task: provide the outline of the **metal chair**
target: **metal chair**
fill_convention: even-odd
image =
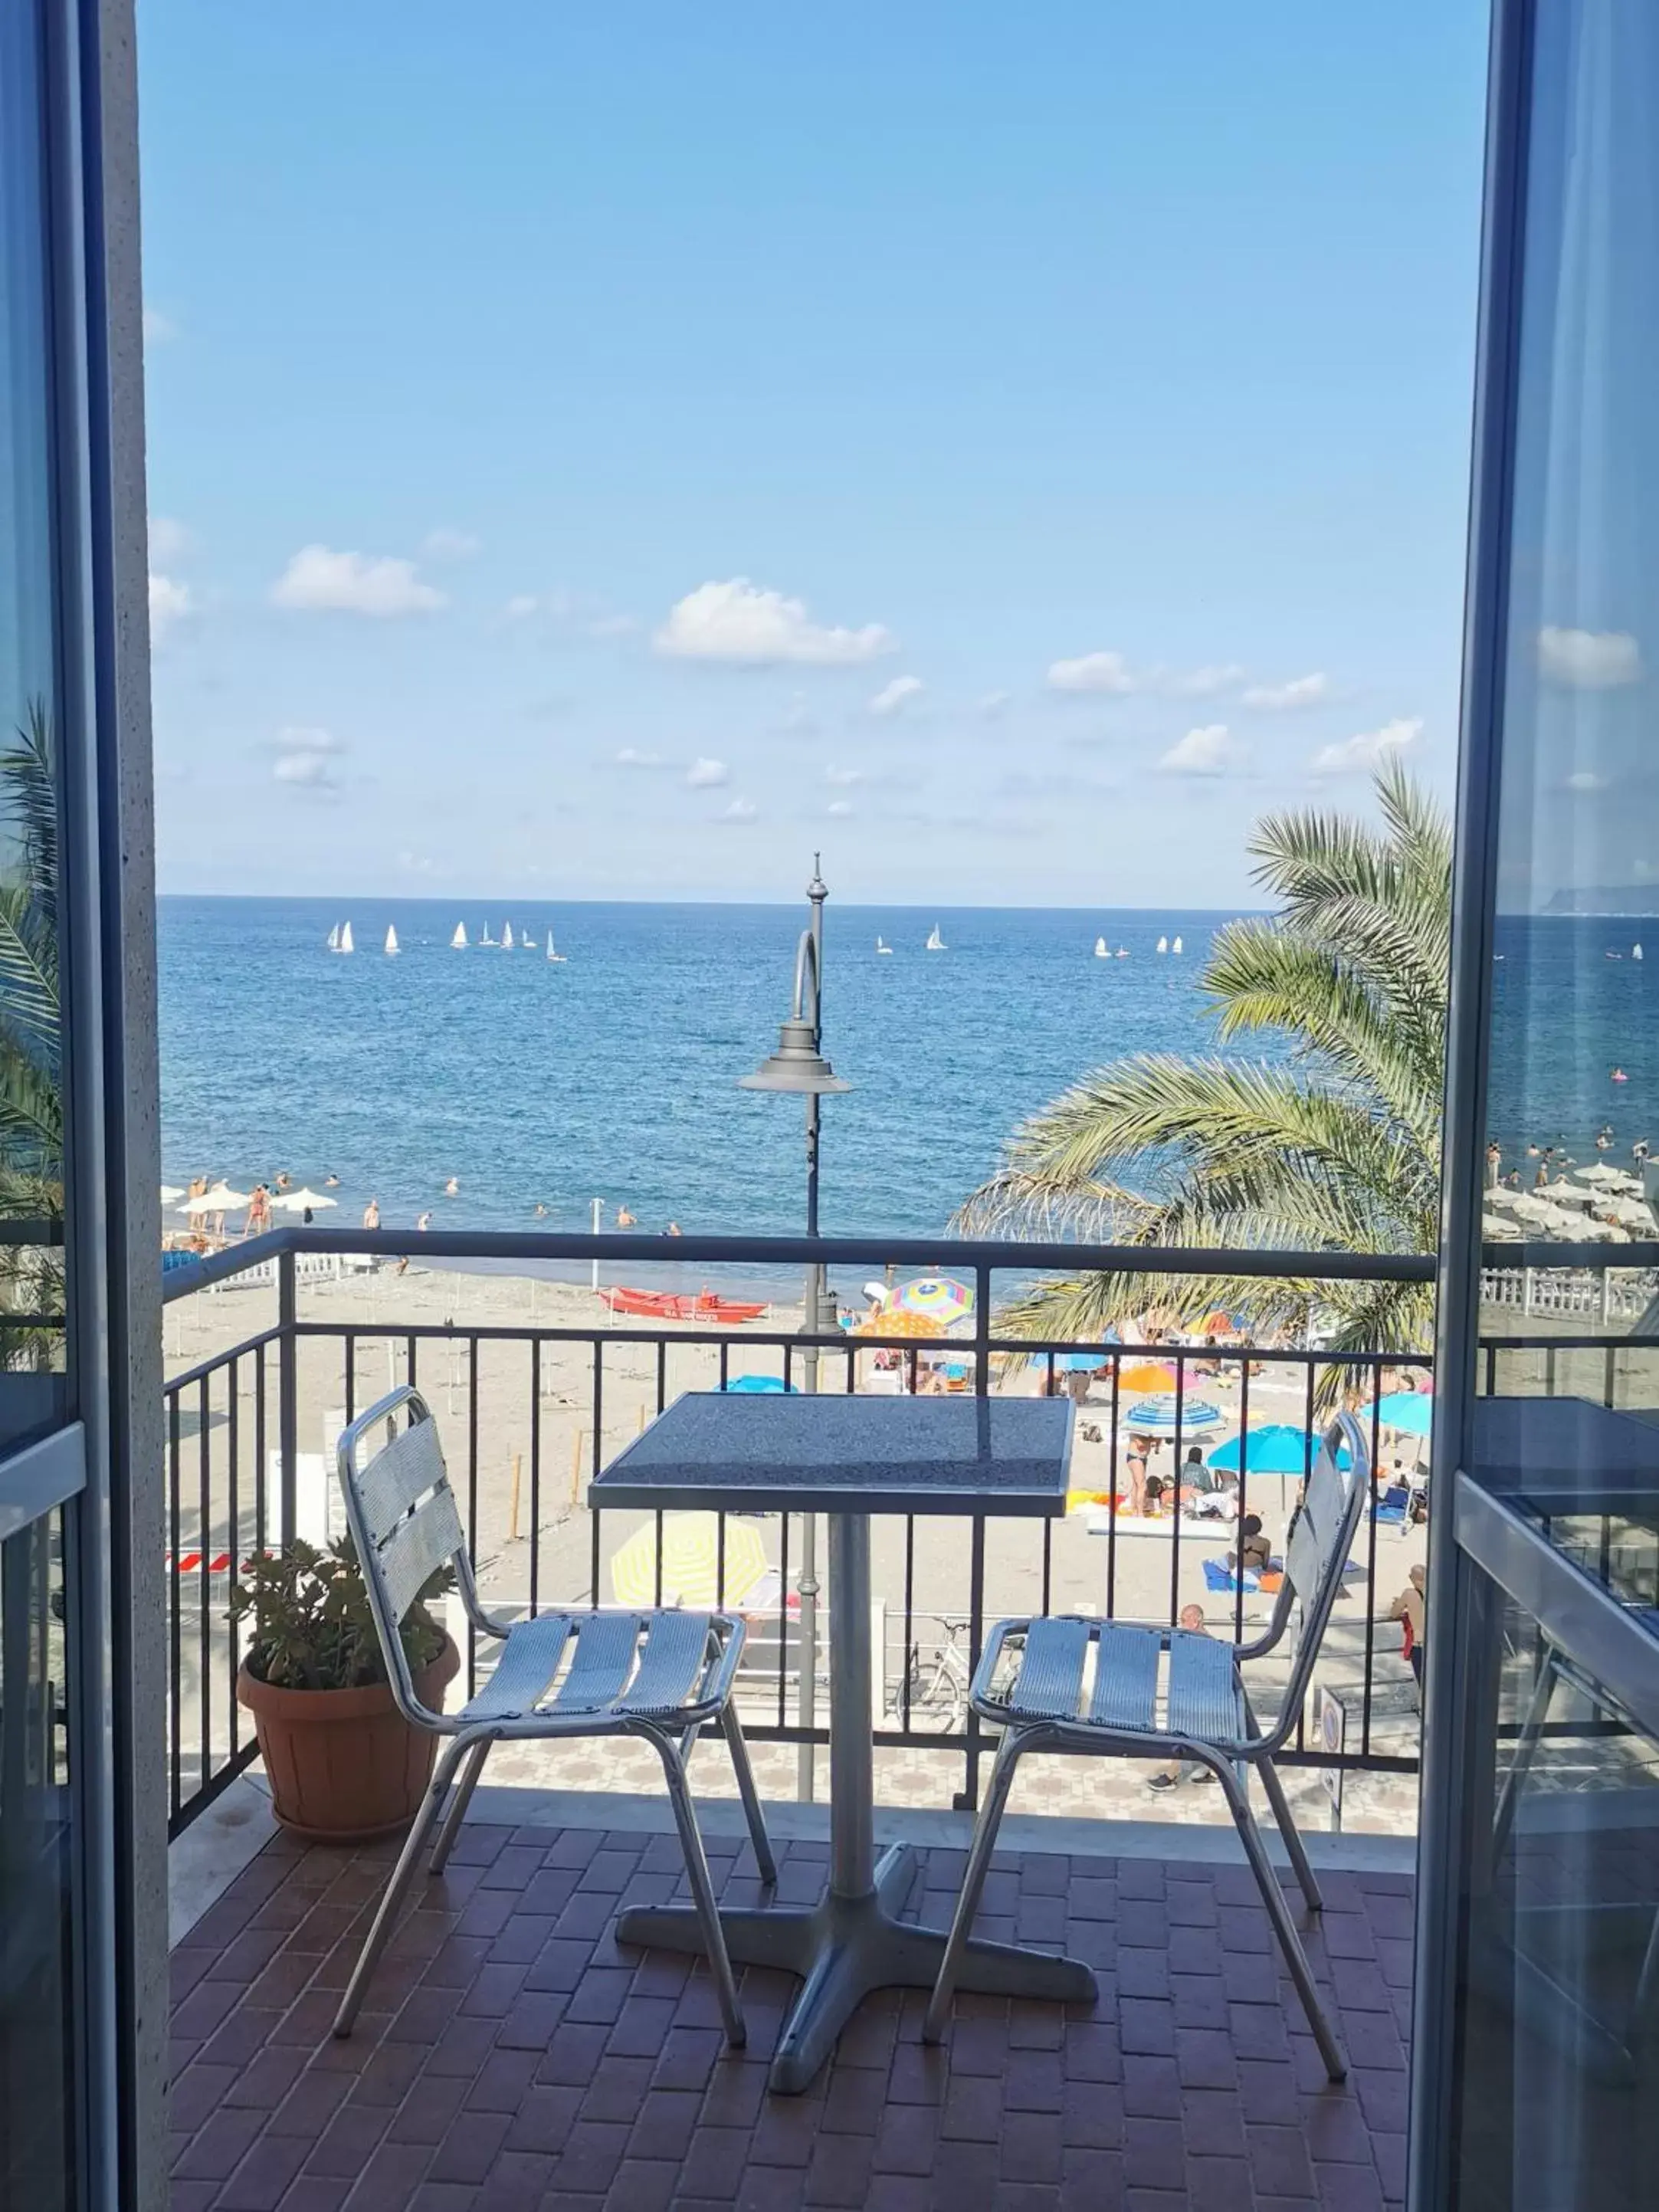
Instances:
[[[975,1677],[969,1703],[981,1720],[1003,1731],[939,1972],[923,2025],[924,2041],[939,2041],[1018,1760],[1031,1751],[1181,1759],[1203,1765],[1220,1784],[1331,2080],[1345,2077],[1346,2057],[1320,2002],[1312,1972],[1248,1800],[1248,1770],[1257,1769],[1309,1909],[1319,1911],[1322,1899],[1272,1760],[1293,1734],[1372,1484],[1361,1424],[1346,1413],[1331,1424],[1316,1457],[1287,1541],[1285,1576],[1266,1632],[1239,1646],[1195,1632],[1152,1629],[1074,1617],[1004,1620],[992,1630]],[[1299,1601],[1301,1616],[1283,1702],[1274,1724],[1264,1733],[1250,1705],[1240,1667],[1273,1651],[1283,1640]],[[1337,1443],[1346,1446],[1346,1465],[1338,1466]]]
[[[385,1890],[335,2020],[334,2034],[349,2035],[424,1844],[443,1813],[429,1866],[434,1875],[444,1866],[492,1743],[625,1735],[643,1738],[660,1756],[729,2044],[743,2045],[744,2022],[685,1771],[701,1730],[717,1723],[725,1735],[763,1881],[773,1884],[777,1874],[731,1690],[744,1644],[741,1620],[678,1610],[551,1612],[508,1624],[483,1611],[432,1415],[421,1395],[406,1385],[385,1396],[343,1431],[337,1449],[338,1477],[395,1702],[410,1724],[446,1738],[429,1788]],[[493,1674],[459,1713],[434,1713],[418,1699],[398,1629],[405,1613],[435,1572],[450,1565],[473,1629],[502,1645]],[[363,1440],[384,1424],[388,1440],[361,1464]]]

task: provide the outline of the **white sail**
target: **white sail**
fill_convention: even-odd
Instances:
[[[386,935],[384,945],[384,952],[388,957],[397,956],[399,951],[399,946],[394,925],[389,925]]]
[[[926,950],[932,951],[940,951],[948,949],[943,938],[939,926],[936,922],[926,943]]]
[[[515,941],[511,924],[507,922],[504,926],[501,945],[503,949],[513,949]]]
[[[562,963],[567,957],[556,951],[554,939],[550,929],[545,942],[545,958],[550,963]]]
[[[1166,937],[1161,935],[1156,945],[1156,951],[1159,954],[1165,954],[1168,950],[1168,941]]]
[[[1097,936],[1094,948],[1094,957],[1099,959],[1105,959],[1110,957],[1107,941],[1103,936]]]
[[[537,940],[532,936],[527,933],[523,933],[519,940],[521,949],[537,949]]]
[[[1173,940],[1171,950],[1175,955],[1182,955],[1183,949],[1182,939],[1178,934]]]
[[[351,954],[355,949],[351,923],[349,920],[342,927],[338,947],[339,951],[343,954]]]
[[[453,949],[466,949],[469,941],[464,922],[458,922],[450,941]]]
[[[1638,942],[1632,945],[1630,957],[1635,961],[1641,961],[1644,957],[1642,945]]]
[[[340,950],[341,931],[340,925],[337,923],[330,930],[326,942],[328,950],[337,952]]]
[[[875,949],[878,955],[891,957],[892,948],[887,945],[882,937],[878,933]]]
[[[1127,947],[1121,946],[1117,950],[1115,957],[1120,959],[1129,957]]]
[[[498,941],[490,935],[487,921],[483,928],[478,941],[481,946],[495,946]]]

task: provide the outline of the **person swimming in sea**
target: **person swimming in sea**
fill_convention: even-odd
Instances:
[[[325,1176],[324,1182],[325,1188],[338,1187],[341,1179],[337,1174],[331,1172]]]
[[[626,1229],[636,1225],[636,1218],[625,1205],[619,1205],[617,1216],[617,1228]]]
[[[445,1187],[445,1196],[453,1197],[459,1195],[459,1179],[453,1176],[447,1179]]]

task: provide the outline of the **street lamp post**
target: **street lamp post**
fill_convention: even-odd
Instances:
[[[792,1014],[781,1024],[779,1047],[752,1075],[740,1079],[741,1088],[804,1096],[805,1107],[806,1182],[806,1231],[811,1238],[818,1235],[820,1099],[852,1087],[836,1076],[822,1052],[822,978],[823,911],[828,894],[815,854],[813,877],[807,889],[811,919],[798,944]],[[816,1698],[817,1519],[811,1513],[805,1516],[799,1577],[801,1655],[799,1717],[804,1730],[814,1726]],[[824,1271],[815,1261],[806,1269],[802,1332],[805,1338],[802,1362],[805,1391],[817,1393],[820,1355],[815,1340],[823,1326]],[[815,1747],[809,1740],[799,1746],[798,1796],[808,1802],[815,1795]],[[787,1591],[782,1594],[787,1626]]]

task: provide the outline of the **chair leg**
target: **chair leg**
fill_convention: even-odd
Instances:
[[[1012,1727],[1004,1733],[971,1842],[962,1889],[948,1936],[938,1977],[923,2022],[921,2038],[926,2044],[940,2042],[949,2015],[956,1980],[981,1898],[1022,1746],[1020,1732]]]
[[[1322,2005],[1311,1969],[1276,1873],[1271,1863],[1244,1790],[1229,1762],[1218,1759],[1213,1766],[1226,1796],[1255,1880],[1330,2079],[1335,2082],[1346,2077],[1347,2062],[1340,2043]]]
[[[411,1825],[393,1871],[386,1887],[335,2018],[332,2033],[338,2038],[349,2037],[362,2004],[368,1981],[396,1923],[398,1912],[422,1850],[441,1811],[465,1743],[459,1738],[447,1746],[439,1759],[422,1805]]]
[[[738,1996],[736,1982],[714,1893],[711,1875],[679,1748],[654,1729],[639,1729],[656,1747],[663,1763],[697,1917],[715,1984],[728,2045],[733,2049],[743,2047],[747,2035]]]
[[[495,1737],[487,1735],[473,1744],[465,1759],[435,1840],[428,1866],[428,1873],[434,1876],[443,1872]]]
[[[738,1787],[762,1880],[768,1887],[776,1884],[778,1875],[748,1752],[734,1703],[728,1699],[720,1721],[727,1742]]]
[[[1254,1763],[1260,1772],[1269,1804],[1309,1909],[1315,1913],[1322,1911],[1322,1895],[1290,1809],[1281,1780],[1270,1758],[1263,1757]]]

